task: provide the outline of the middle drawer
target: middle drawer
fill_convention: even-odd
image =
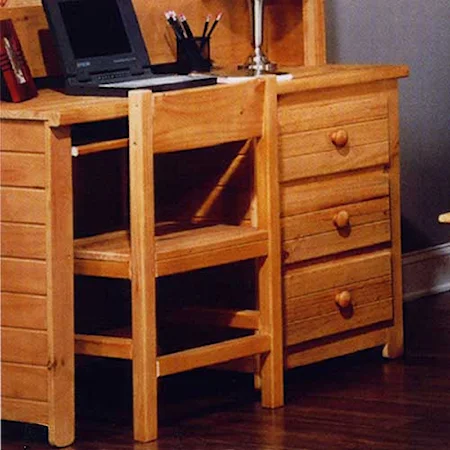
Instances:
[[[282,216],[281,221],[283,256],[283,264],[289,264],[390,241],[390,226],[389,181],[386,173],[379,171],[374,173],[356,174],[339,179],[332,179],[290,186],[282,184]]]

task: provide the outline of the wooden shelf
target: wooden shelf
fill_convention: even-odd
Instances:
[[[156,276],[162,276],[264,256],[268,252],[267,243],[268,233],[264,230],[260,230],[247,226],[236,226],[222,224],[167,233],[156,237],[155,247],[156,251]],[[130,278],[130,236],[128,231],[123,230],[75,240],[74,250],[75,260],[75,273],[81,275],[126,278]]]

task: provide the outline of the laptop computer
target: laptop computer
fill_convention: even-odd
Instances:
[[[43,0],[43,4],[51,32],[58,50],[64,74],[65,90],[66,94],[77,95],[126,96],[130,89],[146,88],[156,91],[162,91],[195,87],[216,84],[216,77],[209,74],[155,74],[150,65],[150,60],[134,9],[132,0]]]

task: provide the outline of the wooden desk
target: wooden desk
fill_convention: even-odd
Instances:
[[[321,66],[291,69],[296,79],[279,84],[278,106],[282,223],[285,353],[285,367],[289,368],[371,347],[386,344],[385,355],[395,357],[403,352],[400,227],[397,79],[408,74],[405,66]],[[4,419],[48,425],[50,443],[59,446],[68,445],[74,438],[74,373],[72,205],[71,162],[71,127],[75,124],[127,117],[127,99],[69,97],[49,90],[39,92],[39,97],[23,104],[1,104],[2,212],[2,394]]]

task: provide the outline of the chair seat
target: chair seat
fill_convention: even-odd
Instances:
[[[155,237],[156,263],[156,276],[162,276],[194,270],[213,265],[225,264],[241,260],[265,256],[268,251],[268,231],[246,226],[237,226],[220,224],[166,233]],[[130,235],[127,229],[75,240],[74,254],[75,258],[75,273],[81,275],[99,276],[114,278],[130,278]]]

